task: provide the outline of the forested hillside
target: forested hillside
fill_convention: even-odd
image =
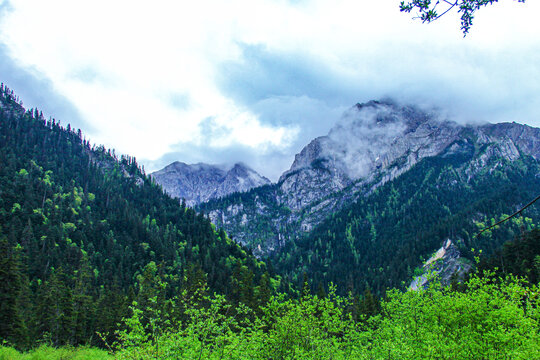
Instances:
[[[164,194],[134,159],[89,143],[80,132],[46,119],[36,110],[24,110],[10,89],[0,87],[0,358],[15,359],[53,358],[138,359],[332,359],[505,358],[528,359],[540,357],[538,277],[540,267],[538,207],[530,207],[520,215],[477,238],[472,235],[529,200],[540,186],[538,160],[526,155],[512,161],[494,157],[481,164],[469,161],[486,150],[464,142],[442,155],[424,159],[394,181],[385,184],[331,215],[307,237],[289,243],[275,255],[282,278],[215,227],[207,218]],[[479,266],[483,272],[469,274],[465,282],[444,288],[435,278],[425,290],[402,292],[400,280],[410,280],[415,265],[448,234],[470,257],[480,254],[470,248],[485,249]],[[270,196],[271,185],[254,190],[262,196]]]
[[[306,288],[299,299],[286,299],[282,296],[272,297],[260,313],[255,314],[243,306],[232,307],[221,297],[207,298],[207,305],[202,308],[189,308],[189,315],[180,327],[164,329],[157,324],[144,330],[142,313],[135,311],[126,321],[126,329],[120,333],[121,344],[110,354],[91,349],[55,348],[44,346],[23,355],[10,348],[0,347],[0,355],[14,360],[42,358],[63,359],[254,359],[397,359],[536,359],[540,357],[539,310],[538,285],[530,284],[504,271],[499,272],[500,277],[494,276],[493,270],[487,270],[473,275],[457,288],[443,287],[436,281],[424,290],[403,292],[395,289],[387,292],[385,301],[378,307],[365,301],[360,304],[353,298],[336,296],[334,287],[329,294],[312,295]],[[507,253],[507,259],[519,264],[523,256]],[[530,232],[527,237],[538,243],[540,232]]]
[[[540,224],[540,212],[538,204],[529,208],[503,225],[475,237],[480,230],[506,217],[536,197],[540,188],[540,166],[537,160],[529,156],[523,156],[513,162],[495,156],[476,170],[472,161],[483,149],[476,149],[468,143],[461,143],[459,151],[424,159],[407,172],[331,216],[306,236],[296,241],[288,242],[282,250],[276,253],[274,260],[279,272],[294,283],[302,282],[303,273],[307,273],[314,289],[320,284],[335,283],[343,294],[351,290],[362,291],[367,287],[380,296],[389,288],[401,288],[410,281],[416,268],[449,237],[460,249],[462,254],[471,259],[480,252],[488,256],[501,247],[504,242]]]
[[[436,112],[429,112],[413,105],[402,105],[390,100],[358,104],[345,113],[327,135],[314,139],[297,154],[291,168],[282,175],[277,183],[253,189],[247,193],[235,194],[199,205],[199,209],[208,213],[213,221],[226,229],[237,241],[251,247],[257,256],[271,258],[277,272],[299,288],[307,275],[312,291],[333,281],[341,295],[351,291],[361,294],[367,287],[381,297],[388,288],[404,287],[427,259],[449,238],[459,248],[461,255],[473,260],[472,248],[488,256],[501,247],[503,242],[540,225],[540,205],[536,203],[503,227],[498,227],[477,237],[475,233],[513,213],[540,194],[540,129],[516,123],[480,124],[460,124]]]
[[[229,239],[223,231],[217,231],[208,219],[167,196],[144,172],[133,158],[123,156],[119,158],[102,146],[91,145],[79,131],[61,125],[53,119],[45,120],[38,110],[24,111],[12,91],[2,85],[0,96],[0,339],[25,349],[43,340],[54,345],[91,343],[104,346],[96,331],[102,332],[111,341],[122,318],[129,315],[128,307],[135,300],[141,310],[168,308],[169,316],[183,316],[180,308],[175,311],[168,299],[203,291],[207,283],[210,290],[227,296],[232,301],[246,300],[240,290],[253,293],[261,279],[268,292],[269,280],[265,265]]]

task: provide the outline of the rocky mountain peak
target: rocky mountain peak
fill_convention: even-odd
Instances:
[[[431,113],[412,106],[403,106],[389,99],[356,105],[347,111],[326,136],[316,138],[297,154],[291,168],[280,177],[279,183],[282,184],[283,192],[289,194],[282,200],[291,208],[298,209],[317,199],[324,198],[330,194],[340,191],[360,180],[369,181],[379,174],[384,173],[383,182],[389,181],[405,171],[424,157],[438,154],[456,139],[460,130],[457,124],[447,121],[441,121],[436,113]],[[300,191],[290,191],[297,188]],[[401,163],[396,166],[398,159]]]
[[[299,170],[315,166],[320,167],[324,163],[326,169],[333,173],[339,173],[350,181],[358,179],[367,175],[375,169],[389,165],[389,161],[393,159],[392,150],[402,137],[407,136],[418,139],[431,135],[433,131],[443,125],[449,126],[451,122],[443,123],[434,115],[411,106],[402,106],[388,99],[380,101],[372,101],[362,104],[357,104],[346,112],[327,135],[315,139],[297,154],[291,168],[283,174],[280,181],[284,180],[290,174]],[[404,145],[411,145],[410,141]]]
[[[244,176],[249,176],[249,174],[254,172],[254,170],[253,170],[243,163],[239,162],[233,165],[233,166],[229,171],[229,173],[234,175],[241,176],[246,177]]]
[[[462,151],[473,143],[487,146],[486,156],[498,156],[512,161],[522,154],[532,155],[536,159],[540,158],[540,129],[513,123],[508,123],[477,125],[464,125],[443,117],[436,111],[423,109],[410,105],[402,105],[390,99],[357,104],[347,111],[326,136],[319,137],[310,142],[295,158],[291,168],[280,177],[279,181],[285,188],[285,193],[294,188],[302,189],[298,195],[302,198],[288,196],[287,203],[294,208],[304,206],[309,201],[306,191],[314,194],[313,199],[321,198],[359,182],[369,182],[378,177],[382,178],[375,187],[393,179],[406,171],[423,158],[441,154],[446,151]],[[307,184],[308,179],[317,179]]]
[[[251,188],[261,186],[270,183],[270,180],[260,175],[255,171],[242,163],[236,163],[232,167],[224,165],[212,165],[204,163],[188,164],[177,161],[162,169],[151,174],[157,183],[161,185],[166,192],[170,195],[177,198],[186,200],[186,204],[193,206],[201,202],[220,197],[236,192],[242,192],[250,190]]]
[[[404,105],[388,99],[355,105],[344,114],[327,135],[315,138],[297,154],[289,170],[285,171],[270,191],[265,191],[265,197],[253,198],[253,208],[248,209],[246,204],[228,204],[226,209],[206,208],[213,221],[223,225],[238,241],[247,241],[260,235],[247,231],[250,222],[259,223],[261,216],[267,216],[267,228],[276,228],[273,233],[269,232],[267,245],[260,252],[270,251],[282,245],[288,239],[311,231],[328,216],[360,198],[368,196],[380,187],[405,173],[425,158],[436,157],[463,157],[466,161],[460,170],[463,181],[469,181],[486,169],[504,168],[504,163],[513,161],[524,156],[531,156],[536,159],[540,159],[540,129],[513,123],[487,124],[461,124],[445,117],[436,110],[428,110],[412,105]],[[279,216],[267,209],[279,209]],[[281,231],[284,227],[289,228],[285,234]]]
[[[486,124],[478,129],[486,136],[485,141],[492,141],[498,139],[501,141],[511,142],[524,153],[533,157],[536,159],[540,159],[540,128],[537,128],[512,122],[510,123]]]

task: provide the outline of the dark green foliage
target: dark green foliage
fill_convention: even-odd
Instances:
[[[497,251],[491,256],[487,258],[483,258],[478,267],[483,270],[493,270],[502,275],[512,274],[518,276],[526,278],[532,284],[537,284],[540,280],[540,229],[535,229],[518,237],[513,241],[506,242],[502,248]]]
[[[11,91],[2,85],[0,95],[0,246],[1,255],[0,283],[1,309],[0,339],[23,348],[37,340],[45,340],[54,345],[87,343],[103,345],[95,331],[102,332],[109,342],[114,340],[114,333],[132,301],[138,302],[144,311],[164,312],[167,307],[167,300],[194,286],[203,273],[205,282],[211,290],[229,296],[234,296],[231,286],[234,270],[239,267],[243,272],[241,282],[247,286],[240,300],[253,302],[253,291],[267,267],[228,238],[224,232],[216,230],[206,217],[168,197],[141,169],[134,158],[126,156],[119,157],[102,146],[93,146],[77,131],[63,127],[53,119],[45,120],[37,110],[24,111]],[[25,299],[33,299],[24,306]]]
[[[520,216],[500,225],[478,237],[473,237],[477,232],[512,213],[535,197],[540,187],[540,166],[537,160],[529,157],[523,157],[512,162],[502,159],[493,159],[471,177],[470,162],[483,152],[469,145],[472,141],[459,144],[462,151],[424,159],[408,171],[394,180],[359,198],[356,202],[329,217],[306,236],[295,241],[290,241],[271,259],[277,271],[286,280],[298,284],[304,272],[308,274],[313,291],[318,283],[336,283],[339,293],[344,295],[352,289],[361,294],[368,284],[374,294],[381,296],[390,288],[401,288],[412,279],[414,269],[449,237],[457,244],[463,255],[472,259],[471,249],[482,250],[485,255],[491,254],[505,242],[525,230],[530,230],[540,222],[540,208],[537,203],[525,210]]]
[[[20,343],[24,345],[28,344],[28,332],[24,314],[25,310],[23,306],[26,305],[23,301],[27,295],[27,280],[24,274],[23,267],[20,256],[20,248],[15,248],[10,245],[5,237],[0,237],[0,339],[4,339],[11,343]]]
[[[379,302],[376,297],[372,293],[368,286],[364,292],[363,298],[361,302],[359,307],[360,313],[366,315],[364,316],[371,317],[377,315],[380,311],[380,306]]]

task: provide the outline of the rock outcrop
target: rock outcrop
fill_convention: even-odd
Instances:
[[[463,279],[464,275],[472,269],[472,263],[467,258],[462,258],[460,252],[450,239],[447,239],[442,247],[431,257],[424,264],[422,268],[423,274],[415,277],[408,288],[411,290],[417,290],[421,288],[427,288],[431,282],[435,280],[440,282],[444,286],[450,285],[453,279],[459,281]]]

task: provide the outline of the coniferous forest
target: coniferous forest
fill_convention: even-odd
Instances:
[[[460,166],[459,156],[425,161],[405,176],[416,177],[421,196],[410,198],[405,177],[378,190],[368,203],[361,200],[329,218],[311,235],[283,249],[271,261],[258,259],[211,224],[206,216],[165,195],[131,156],[116,156],[113,151],[91,144],[80,131],[43,116],[37,109],[25,110],[11,90],[2,85],[0,96],[0,342],[0,359],[50,358],[143,359],[525,359],[540,358],[540,320],[538,283],[540,275],[540,231],[535,229],[537,209],[501,225],[481,239],[469,235],[498,219],[478,218],[474,229],[466,221],[481,207],[488,216],[504,214],[505,197],[514,196],[524,202],[539,184],[526,182],[526,172],[539,170],[536,164],[518,164],[500,174],[501,183],[491,183],[493,177],[479,177],[474,186],[458,189],[465,195],[440,215],[434,203],[453,194],[430,186],[422,186],[423,177],[438,176],[452,181],[453,168]],[[477,269],[469,273],[464,281],[444,286],[435,279],[427,288],[406,292],[396,279],[412,276],[411,268],[419,264],[418,249],[434,248],[442,232],[472,240],[460,246],[464,252],[473,247],[487,249],[484,255],[471,251],[468,256],[477,260]],[[390,242],[378,246],[370,240],[373,221],[388,233],[375,235]],[[410,210],[422,206],[432,209],[430,218],[416,217]],[[410,239],[415,222],[425,223],[425,231]],[[371,260],[374,266],[355,267],[362,256]],[[351,278],[362,279],[364,286],[347,286]],[[375,200],[377,196],[388,200],[390,193],[393,204]],[[394,254],[380,249],[397,249]]]
[[[249,284],[253,302],[255,289],[272,286],[265,265],[229,239],[223,231],[217,231],[206,218],[165,195],[144,173],[133,158],[119,158],[102,147],[91,147],[80,132],[60,126],[54,119],[46,121],[37,110],[24,111],[7,88],[2,87],[2,108],[0,114],[0,179],[1,184],[0,213],[0,246],[2,297],[1,338],[26,349],[41,338],[55,345],[104,344],[95,333],[110,334],[107,341],[112,341],[117,324],[129,313],[129,306],[135,301],[141,309],[165,307],[167,301],[187,291],[187,297],[208,285],[209,291],[220,293],[238,301],[243,298],[237,283]],[[171,308],[168,315],[182,317],[181,310]]]

